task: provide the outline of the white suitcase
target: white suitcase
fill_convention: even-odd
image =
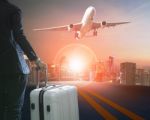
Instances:
[[[56,85],[52,86],[41,88],[36,89],[32,91],[30,95],[31,111],[31,120],[79,120],[79,114],[78,103],[77,92],[77,88],[74,86],[59,86]]]

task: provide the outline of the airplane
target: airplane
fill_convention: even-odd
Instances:
[[[99,28],[112,27],[118,25],[130,23],[131,22],[123,22],[109,23],[109,22],[107,23],[106,21],[98,22],[94,22],[93,20],[96,13],[96,9],[92,6],[89,6],[86,10],[81,22],[79,23],[71,24],[62,26],[47,28],[38,29],[34,29],[34,31],[46,31],[44,30],[49,31],[75,31],[75,37],[77,40],[80,39],[85,36],[86,33],[92,30],[93,30],[93,36],[97,36],[97,31]]]

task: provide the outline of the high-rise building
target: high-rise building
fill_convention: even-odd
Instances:
[[[142,69],[137,69],[136,72],[136,83],[137,85],[150,86],[150,71],[149,71]]]
[[[136,72],[136,84],[138,85],[142,85],[144,81],[144,69],[137,69]]]
[[[129,85],[135,85],[136,70],[136,63],[125,62],[120,64],[121,79],[120,83],[122,84]]]
[[[150,71],[145,71],[144,74],[144,78],[142,84],[142,85],[146,86],[150,86]]]

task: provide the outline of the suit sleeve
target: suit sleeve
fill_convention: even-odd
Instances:
[[[20,9],[18,10],[17,11],[13,13],[12,17],[11,21],[12,19],[12,26],[13,34],[15,41],[19,44],[21,48],[27,56],[29,59],[29,60],[33,61],[37,59],[38,58],[36,54],[28,41],[25,36],[23,31],[22,22],[21,11]]]

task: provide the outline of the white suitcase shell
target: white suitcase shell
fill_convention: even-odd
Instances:
[[[30,94],[30,101],[31,107],[30,105],[31,109],[30,112],[31,110],[31,120],[40,120],[40,116],[38,115],[40,115],[39,110],[39,94],[42,89],[43,88],[41,88],[33,90]]]
[[[43,104],[42,109],[40,105],[39,104],[41,100],[39,98],[40,95],[39,95],[42,89],[43,88],[36,89],[32,91],[30,95],[31,107],[31,120],[79,120],[78,100],[77,97],[77,88],[74,86],[51,86],[47,88],[46,92],[44,92],[43,96],[42,100],[43,98],[42,104]],[[43,108],[43,113],[41,116],[41,108],[42,110]]]
[[[64,89],[67,93],[69,111],[70,115],[69,120],[79,120],[79,114],[78,101],[77,88],[74,86],[63,86],[62,89]]]

